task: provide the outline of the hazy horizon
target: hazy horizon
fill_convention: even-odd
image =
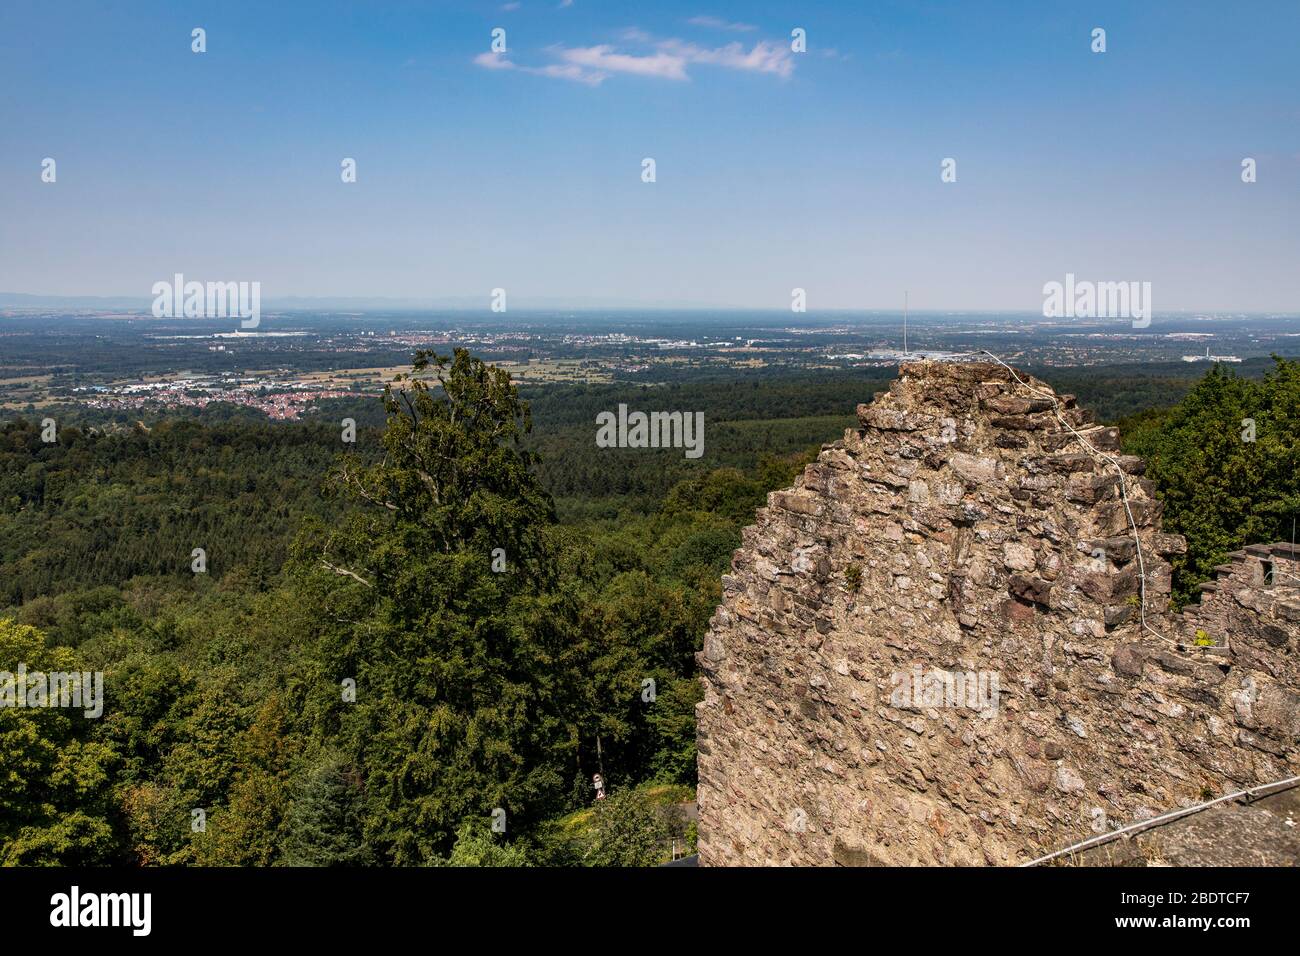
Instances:
[[[486,316],[507,323],[511,314],[547,312],[557,310],[577,312],[639,312],[684,313],[732,312],[781,315],[792,324],[827,315],[901,316],[904,308],[857,306],[814,308],[795,314],[788,308],[725,304],[606,301],[554,298],[523,298],[521,303],[511,305],[508,312],[492,313],[488,297],[450,296],[425,299],[389,298],[370,296],[288,296],[264,298],[263,305],[278,312],[324,312],[347,309],[379,313],[397,313],[436,310]],[[148,296],[110,296],[98,295],[64,296],[0,291],[0,310],[15,311],[66,309],[70,312],[104,310],[129,310],[148,313],[152,299]],[[1026,317],[1047,323],[1064,321],[1043,316],[1040,308],[908,308],[912,317],[959,316],[993,316]],[[1157,309],[1155,314],[1173,317],[1202,317],[1210,320],[1235,317],[1300,316],[1300,309]],[[159,321],[177,321],[177,317],[165,316]],[[1102,318],[1085,321],[1121,321]]]

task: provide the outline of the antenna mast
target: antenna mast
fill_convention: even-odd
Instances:
[[[905,356],[909,354],[908,349],[907,330],[908,308],[908,292],[905,290],[904,323],[903,322],[904,353]]]

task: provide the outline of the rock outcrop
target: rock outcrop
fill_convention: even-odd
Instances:
[[[791,489],[774,493],[744,536],[700,654],[706,696],[698,706],[699,844],[701,865],[794,864],[804,865],[1015,864],[1125,824],[1233,791],[1300,773],[1300,617],[1300,556],[1285,546],[1249,549],[1234,557],[1198,608],[1170,614],[1171,556],[1186,548],[1181,537],[1161,532],[1161,508],[1137,458],[1120,454],[1117,430],[1097,426],[1072,398],[998,364],[905,363],[890,390],[857,410],[861,426],[825,448]]]

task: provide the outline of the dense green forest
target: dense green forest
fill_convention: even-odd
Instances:
[[[718,578],[750,517],[770,489],[788,484],[823,437],[794,422],[778,434],[741,426],[719,432],[719,457],[746,467],[686,462],[679,449],[647,453],[642,476],[614,485],[590,462],[548,472],[533,457],[548,446],[595,459],[590,426],[565,423],[548,435],[530,435],[530,412],[504,374],[462,354],[433,365],[444,384],[434,393],[415,380],[385,396],[383,427],[361,427],[349,445],[338,427],[181,419],[128,428],[65,427],[56,443],[43,442],[36,422],[16,421],[0,428],[0,629],[0,668],[104,671],[107,700],[99,720],[68,711],[0,709],[0,856],[6,863],[251,864],[651,863],[664,857],[670,823],[660,807],[689,799],[694,778],[695,649],[719,595]],[[642,498],[610,515],[560,523],[543,474],[573,499]],[[607,780],[611,797],[593,808],[592,773]],[[192,570],[195,548],[206,552],[203,573]],[[488,829],[496,811],[505,834]]]
[[[274,424],[239,415],[155,420],[139,425],[65,424],[52,444],[33,420],[0,424],[0,669],[103,671],[107,702],[99,719],[74,710],[0,708],[0,862],[9,864],[640,865],[662,861],[674,823],[665,810],[689,798],[694,780],[695,653],[720,594],[719,578],[755,509],[853,421],[853,407],[887,384],[887,376],[795,377],[666,387],[566,386],[520,393],[503,373],[460,351],[451,357],[417,354],[418,378],[389,390],[372,411],[340,404],[306,423]],[[1104,418],[1121,421],[1127,450],[1145,456],[1170,528],[1188,536],[1189,552],[1176,569],[1177,596],[1185,599],[1226,551],[1251,541],[1287,538],[1300,503],[1300,363],[1280,361],[1263,378],[1244,378],[1218,367],[1176,393],[1128,372],[1039,373],[1061,390],[1106,397]],[[687,460],[680,450],[596,449],[591,422],[620,401],[641,408],[704,410],[708,424],[705,458]],[[350,444],[337,423],[351,409],[360,425]],[[608,781],[610,799],[593,801],[592,773]]]
[[[1300,511],[1300,362],[1276,359],[1273,368],[1260,379],[1242,377],[1216,364],[1177,405],[1136,414],[1120,422],[1126,451],[1147,459],[1147,473],[1165,506],[1164,527],[1187,537],[1188,552],[1174,560],[1174,597],[1178,604],[1196,600],[1196,586],[1211,577],[1212,567],[1225,561],[1226,554],[1247,544],[1294,540]]]

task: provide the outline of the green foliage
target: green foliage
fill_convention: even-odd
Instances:
[[[0,426],[0,609],[81,586],[108,585],[116,588],[136,576],[155,575],[192,583],[191,550],[205,547],[212,579],[239,569],[254,586],[264,585],[284,560],[291,534],[307,513],[329,521],[338,511],[317,493],[322,476],[340,449],[338,430],[319,426],[279,427],[264,423],[204,425],[184,420],[108,434],[64,427],[57,443],[43,443],[37,423],[21,420]]]
[[[288,865],[327,867],[368,865],[374,860],[363,836],[363,783],[358,773],[338,754],[326,754],[313,763],[299,782],[288,813],[283,861]]]
[[[1300,507],[1300,363],[1275,358],[1274,368],[1260,380],[1244,379],[1218,364],[1176,406],[1163,415],[1136,422],[1125,436],[1125,450],[1147,458],[1147,473],[1165,506],[1164,527],[1187,537],[1188,552],[1174,560],[1174,596],[1179,603],[1194,599],[1197,585],[1212,576],[1212,567],[1223,562],[1228,552],[1248,544],[1290,539]],[[1249,421],[1255,432],[1251,441]]]
[[[51,672],[82,672],[87,669],[69,648],[47,648],[43,634],[33,628],[0,618],[0,674],[14,682],[8,692],[16,696],[0,709],[0,863],[7,865],[100,865],[112,862],[119,848],[112,825],[113,807],[107,797],[107,785],[118,757],[112,746],[92,739],[91,719],[82,710],[48,706],[15,707],[18,686],[14,677],[23,665],[30,677]]]
[[[575,615],[564,594],[543,590],[555,572],[548,532],[554,511],[530,470],[531,455],[518,446],[529,416],[508,376],[457,349],[454,359],[417,353],[415,373],[387,391],[383,462],[366,467],[346,459],[336,473],[336,487],[356,505],[343,522],[302,545],[303,577],[318,601],[343,626],[323,628],[311,653],[325,692],[336,693],[342,679],[355,678],[359,700],[324,709],[331,726],[336,724],[344,752],[366,780],[365,840],[382,859],[399,864],[427,863],[451,846],[459,821],[499,806],[521,821],[562,805],[563,779],[547,758],[567,744],[564,684],[572,678],[557,664],[570,640]],[[500,574],[491,568],[494,549],[503,549],[508,569]],[[438,397],[420,375],[430,368],[441,387]]]
[[[625,789],[614,792],[595,806],[590,837],[583,851],[583,861],[587,866],[610,867],[656,866],[665,857],[665,843],[669,838],[669,831],[662,813],[642,791]]]
[[[488,822],[480,817],[465,820],[457,830],[456,841],[449,856],[445,861],[435,860],[433,864],[455,867],[523,867],[532,865],[525,848],[518,844],[505,842],[504,838],[493,833]]]
[[[695,705],[703,699],[703,687],[697,678],[670,678],[660,689],[654,706],[646,712],[651,735],[650,755],[647,768],[651,780],[666,783],[688,782],[692,784],[696,781],[696,738]]]

